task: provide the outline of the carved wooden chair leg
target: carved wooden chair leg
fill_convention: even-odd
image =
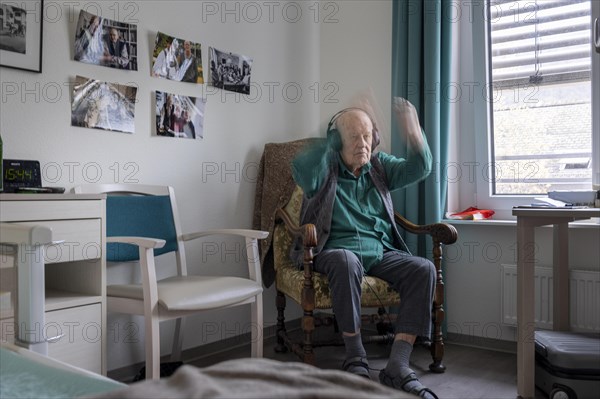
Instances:
[[[302,319],[303,341],[302,349],[303,351],[302,355],[304,363],[312,365],[316,365],[313,343],[314,321],[313,311],[305,309],[304,311],[304,315]]]
[[[444,352],[444,347],[442,331],[442,325],[444,318],[444,311],[443,307],[444,297],[444,286],[441,266],[442,260],[442,246],[440,241],[434,241],[433,252],[433,258],[436,271],[436,283],[434,297],[434,305],[433,314],[434,328],[431,349],[431,354],[433,359],[433,363],[429,365],[429,369],[433,372],[438,373],[443,373],[446,368],[442,363]]]
[[[444,353],[444,346],[442,333],[441,328],[442,323],[444,316],[443,308],[436,305],[436,309],[434,311],[434,324],[433,341],[431,344],[431,354],[433,361],[433,363],[429,365],[429,369],[433,372],[437,373],[441,373],[445,372],[446,366],[442,364],[443,357]]]
[[[277,320],[276,335],[277,343],[274,349],[278,353],[283,353],[287,352],[287,347],[285,343],[284,337],[287,333],[285,325],[285,314],[286,300],[285,296],[281,291],[277,291],[276,301],[277,313]]]
[[[308,364],[316,365],[313,344],[313,334],[315,327],[315,319],[313,314],[315,307],[315,292],[312,279],[312,251],[309,251],[309,256],[305,256],[305,259],[310,259],[310,261],[305,262],[304,273],[304,283],[302,291],[302,303],[304,314],[302,319],[303,341],[303,361]]]

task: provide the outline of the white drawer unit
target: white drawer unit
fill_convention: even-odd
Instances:
[[[102,358],[102,306],[97,303],[95,304],[57,310],[46,312],[45,334],[47,338],[58,337],[54,340],[48,342],[48,355],[59,360],[101,374],[101,365],[98,360]]]
[[[76,219],[67,221],[63,220],[44,221],[24,222],[18,222],[19,224],[32,226],[39,225],[51,228],[53,233],[53,240],[58,243],[46,247],[45,254],[45,264],[85,260],[101,258],[101,219]]]
[[[69,194],[0,194],[0,223],[15,223],[31,226],[38,225],[51,228],[54,243],[45,247],[45,322],[40,334],[45,338],[61,337],[48,344],[48,355],[65,362],[88,370],[106,375],[106,271],[105,250],[106,246],[105,195]],[[0,314],[0,339],[13,341],[16,329],[14,325],[12,308],[14,304],[16,279],[14,260],[5,250],[0,256],[0,290],[2,302]]]

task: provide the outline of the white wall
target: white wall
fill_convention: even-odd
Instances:
[[[322,133],[331,114],[348,103],[359,92],[371,87],[386,117],[384,124],[389,120],[391,51],[391,1],[287,2],[262,2],[142,1],[48,2],[53,8],[44,23],[43,74],[0,68],[1,92],[0,124],[5,158],[38,159],[47,171],[45,185],[72,187],[97,180],[104,183],[123,182],[128,177],[145,184],[169,184],[175,187],[184,231],[221,227],[250,227],[253,211],[256,169],[265,143],[287,141]],[[245,97],[207,87],[150,78],[151,48],[157,31],[201,43],[205,81],[208,77],[208,45],[253,57],[251,96]],[[76,75],[138,87],[134,135],[70,126],[70,88]],[[73,61],[73,37],[80,8],[138,26],[139,71],[120,71]],[[204,138],[199,141],[154,136],[152,100],[155,90],[207,98]],[[185,349],[248,331],[248,312],[242,308],[191,318],[187,325]],[[110,315],[108,329],[108,370],[143,360],[143,332],[131,330],[129,318]],[[234,270],[240,258],[237,241],[218,241],[219,253],[202,257],[201,248],[214,242],[187,248],[191,271],[209,271],[213,267]],[[276,324],[275,295],[272,286],[265,294],[265,326]],[[118,281],[131,275],[124,267],[114,267],[109,270],[109,281]],[[169,353],[170,339],[164,334],[162,353]],[[297,307],[291,305],[291,319],[300,315]],[[141,319],[133,318],[139,328]],[[126,343],[131,337],[138,343]]]
[[[371,0],[369,1],[340,1],[336,3],[324,2],[323,21],[321,25],[320,78],[323,85],[338,90],[332,102],[325,98],[321,105],[322,117],[321,130],[326,130],[328,117],[343,107],[357,105],[356,101],[368,101],[367,106],[371,106],[382,137],[381,150],[390,151],[391,78],[392,34],[392,2],[388,0]],[[334,8],[331,4],[338,4]],[[334,101],[339,98],[339,102]]]

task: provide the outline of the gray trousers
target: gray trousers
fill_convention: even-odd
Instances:
[[[395,328],[395,333],[405,333],[417,336],[429,337],[431,330],[431,314],[436,276],[435,267],[432,262],[424,258],[410,255],[403,251],[386,251],[384,255],[382,261],[369,270],[368,275],[378,277],[389,283],[399,294],[401,299],[398,309],[398,316]],[[359,331],[361,319],[361,283],[364,271],[361,261],[353,252],[342,249],[324,249],[314,259],[314,270],[326,275],[329,282],[332,299],[333,310],[339,326],[343,332],[352,333]]]

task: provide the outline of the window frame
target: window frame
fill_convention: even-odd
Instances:
[[[473,0],[469,6],[470,10],[469,18],[462,18],[461,23],[470,24],[471,43],[472,82],[468,82],[469,76],[462,76],[463,85],[474,85],[487,89],[488,93],[476,96],[470,101],[464,101],[461,105],[461,119],[472,117],[472,125],[470,121],[462,120],[461,126],[473,129],[472,134],[474,145],[472,157],[461,153],[458,164],[462,167],[463,176],[467,165],[473,169],[468,174],[473,177],[472,187],[466,188],[464,181],[458,190],[470,190],[468,194],[460,193],[459,203],[461,209],[471,206],[476,206],[481,209],[492,209],[496,211],[495,219],[513,219],[511,212],[513,206],[530,204],[533,198],[544,196],[537,194],[494,194],[490,170],[493,166],[493,145],[491,132],[493,114],[492,105],[490,101],[491,81],[491,58],[489,54],[489,48],[490,40],[487,28],[488,4],[489,0]],[[596,104],[600,105],[600,54],[592,50],[592,175],[592,188],[596,190],[600,189],[600,106],[593,106]],[[600,2],[592,1],[592,22],[600,15]],[[465,199],[470,202],[465,204]],[[465,41],[470,38],[464,37]],[[468,59],[463,60],[468,63]]]

